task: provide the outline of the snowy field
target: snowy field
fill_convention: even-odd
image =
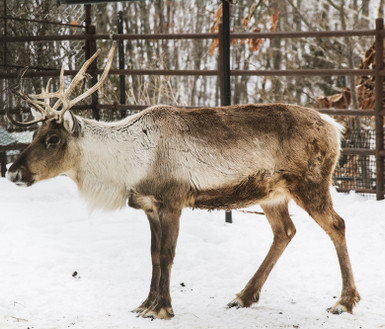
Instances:
[[[348,244],[357,286],[362,298],[353,314],[331,315],[325,309],[334,304],[341,288],[340,272],[334,248],[328,237],[305,212],[291,202],[290,211],[298,233],[283,255],[264,286],[259,303],[248,309],[226,309],[226,305],[243,287],[254,273],[265,255],[272,240],[272,234],[266,219],[260,215],[233,212],[234,224],[224,224],[224,212],[210,212],[186,209],[182,214],[180,235],[172,275],[171,292],[175,317],[170,321],[142,319],[130,312],[144,300],[148,293],[151,271],[149,225],[143,212],[127,208],[115,213],[94,212],[90,214],[85,204],[78,197],[75,185],[67,177],[59,177],[28,188],[19,188],[1,177],[0,182],[0,329],[48,329],[71,328],[78,329],[185,328],[366,328],[385,328],[385,201],[377,202],[353,194],[345,195],[333,192],[335,207],[346,221]]]

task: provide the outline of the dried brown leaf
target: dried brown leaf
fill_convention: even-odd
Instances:
[[[242,23],[245,29],[247,28],[250,22],[251,18],[254,13],[255,10],[257,6],[257,4],[255,1],[252,6],[251,6],[249,10],[249,14],[245,16],[242,20]]]
[[[258,50],[263,41],[259,38],[252,38],[247,40],[247,43],[251,51],[254,52]],[[252,32],[261,32],[261,29],[257,27],[253,29]]]
[[[252,6],[250,8],[250,12],[249,10],[250,14],[251,16],[254,12],[256,8],[257,4],[257,2],[254,2]]]
[[[275,32],[277,27],[279,16],[279,11],[277,11],[272,15],[271,15],[270,19],[271,25],[270,30],[271,32]]]
[[[258,38],[259,39],[249,39],[248,42],[249,47],[252,52],[254,52],[259,50],[260,46],[262,43],[262,39]]]
[[[222,16],[223,12],[222,11],[222,4],[220,4],[220,5],[214,16],[214,20],[219,20]]]
[[[213,39],[212,44],[211,42],[211,46],[209,50],[209,54],[211,57],[214,56],[216,48],[219,46],[219,40],[217,39]]]
[[[230,46],[233,45],[239,41],[239,39],[231,39],[230,42]]]
[[[337,109],[346,109],[350,103],[351,101],[351,92],[349,89],[345,89],[342,93],[331,95],[328,99],[332,107],[336,108]]]
[[[247,28],[251,18],[251,15],[249,15],[245,16],[242,20],[242,23],[245,29]]]
[[[316,103],[314,105],[315,108],[330,108],[331,106],[331,104],[326,96],[319,96],[317,97],[316,98]]]
[[[210,31],[211,33],[218,32],[219,28],[219,23],[220,25],[221,18],[223,14],[222,8],[222,4],[221,4],[216,12],[214,16],[214,18],[212,26],[210,27]]]
[[[340,99],[343,99],[343,95],[341,92],[340,94],[336,94],[332,95],[329,97],[329,101],[333,103],[336,103],[342,100]]]

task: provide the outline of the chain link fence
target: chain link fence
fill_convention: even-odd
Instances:
[[[333,177],[335,186],[337,186],[340,191],[348,191],[353,190],[357,192],[375,197],[376,196],[367,192],[372,191],[374,194],[376,190],[376,159],[375,155],[369,155],[349,154],[343,153],[340,158]],[[342,140],[341,147],[348,149],[355,149],[359,148],[368,149],[375,149],[375,132],[374,121],[368,119],[364,120],[358,117],[354,119],[358,121],[359,126],[345,134],[347,136]]]
[[[2,35],[9,37],[44,35],[69,35],[85,29],[85,15],[84,6],[80,5],[70,6],[62,6],[53,1],[47,2],[38,2],[25,0],[15,1],[0,0],[0,30]],[[60,41],[17,43],[5,42],[0,47],[0,71],[19,71],[25,67],[36,70],[49,70],[56,69],[64,65],[69,69],[76,69],[85,61],[84,41],[66,41]],[[16,128],[8,123],[4,111],[0,115],[0,145],[4,150],[0,152],[1,166],[1,172],[4,173],[5,163],[12,162],[19,152],[18,147],[11,151],[12,145],[24,145],[30,143],[36,126],[25,129]],[[0,109],[25,109],[18,115],[20,119],[26,120],[30,119],[28,111],[18,98],[13,96],[10,90],[16,83],[16,79],[0,79]],[[26,94],[40,92],[41,86],[45,85],[47,79],[38,77],[27,79],[23,85]],[[53,88],[58,88],[58,78],[53,83]]]

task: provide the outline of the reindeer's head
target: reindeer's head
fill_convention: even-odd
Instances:
[[[13,88],[13,92],[19,96],[32,106],[32,112],[34,120],[24,122],[16,121],[7,111],[7,117],[9,121],[15,125],[22,126],[27,126],[38,123],[42,124],[35,133],[32,142],[20,155],[8,170],[7,178],[18,185],[23,186],[29,186],[38,181],[54,177],[62,173],[70,171],[76,163],[78,159],[77,139],[81,132],[80,123],[76,118],[69,110],[77,103],[93,93],[100,87],[107,76],[111,66],[116,45],[115,41],[109,53],[105,68],[99,81],[84,93],[72,99],[69,98],[76,86],[87,76],[86,71],[90,64],[100,53],[100,49],[88,60],[84,64],[66,89],[64,86],[64,68],[62,67],[60,74],[60,83],[58,91],[54,92],[50,92],[51,78],[48,82],[46,87],[40,94],[30,95],[26,95],[22,90],[22,78],[26,70],[20,74],[18,84]],[[56,100],[53,106],[51,106],[51,100]]]

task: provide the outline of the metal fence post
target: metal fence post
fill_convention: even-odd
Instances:
[[[222,7],[223,13],[222,18],[222,22],[219,26],[219,59],[220,63],[219,68],[221,91],[221,105],[224,106],[231,105],[231,99],[230,76],[230,21],[229,23],[230,9],[229,2],[225,0],[222,0]]]
[[[221,105],[224,106],[231,105],[231,99],[230,76],[230,6],[228,0],[222,0],[222,22],[219,26],[219,66],[218,64],[220,82],[221,98]],[[232,215],[231,211],[226,211],[225,216],[225,221],[228,223],[232,223]]]
[[[5,177],[7,169],[6,167],[7,163],[7,158],[6,151],[2,151],[4,152],[0,152],[0,161],[1,173],[1,177]]]
[[[85,9],[86,17],[85,21],[86,27],[86,34],[95,35],[96,33],[96,27],[93,25],[91,25],[91,5],[85,5]],[[98,107],[98,91],[95,91],[91,96],[91,107],[93,114],[93,118],[96,120],[100,120],[100,117]],[[85,56],[87,60],[95,53],[97,49],[96,45],[96,41],[93,37],[92,39],[86,41]],[[95,60],[91,63],[89,68],[91,71],[91,83],[94,85],[98,82],[96,70],[97,70],[97,57]]]
[[[3,1],[4,11],[4,35],[6,38],[8,34],[8,30],[7,28],[8,24],[7,19],[7,1],[5,0]],[[3,48],[4,54],[3,61],[4,67],[7,67],[7,54],[8,50],[7,47],[7,43],[6,40],[3,44]]]
[[[119,76],[120,80],[120,104],[126,104],[126,88],[125,75],[122,74]],[[119,69],[123,69],[125,68],[124,47],[124,43],[123,39],[118,41],[119,61]],[[120,10],[118,13],[118,34],[123,34],[123,12]],[[121,118],[125,118],[127,114],[125,110],[121,110],[120,113]]]
[[[383,18],[377,18],[376,21],[375,46],[375,120],[376,142],[376,197],[378,201],[384,199],[384,125],[383,107],[384,87],[384,78],[381,73],[384,68],[384,48],[383,44],[384,38],[383,31],[384,33],[384,22]]]

